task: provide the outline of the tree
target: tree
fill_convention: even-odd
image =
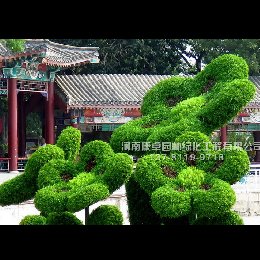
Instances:
[[[188,50],[183,50],[183,54],[190,58],[194,60],[194,65],[187,62],[187,64],[190,68],[190,72],[195,74],[202,70],[203,64],[207,64],[213,59],[222,54],[228,53],[238,55],[246,60],[249,67],[249,75],[260,75],[260,65],[259,61],[260,55],[260,39],[192,39],[187,41],[187,46],[189,46]]]
[[[25,46],[25,40],[23,39],[1,39],[0,42],[2,44],[6,47],[13,52],[20,52],[24,50]]]
[[[78,46],[94,46],[99,47],[100,59],[100,63],[91,66],[87,65],[82,67],[70,69],[63,72],[64,73],[110,73],[156,74],[168,74],[172,75],[183,74],[195,75],[202,70],[203,66],[207,64],[213,59],[222,54],[232,54],[239,55],[247,61],[250,70],[248,75],[260,75],[260,69],[259,59],[260,55],[260,39],[53,39],[53,41],[64,44],[68,44]]]
[[[186,40],[151,39],[88,39],[90,40],[82,39],[51,39],[55,42],[77,46],[94,46],[99,47],[100,63],[70,69],[63,72],[64,73],[91,73],[98,74],[104,73],[134,74],[180,74],[183,70],[182,65],[184,64],[180,58],[180,53],[186,43]]]

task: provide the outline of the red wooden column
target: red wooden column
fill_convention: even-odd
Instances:
[[[26,115],[24,99],[24,93],[22,92],[21,91],[18,95],[18,127],[19,125],[18,132],[18,153],[19,157],[25,157],[26,143]]]
[[[17,79],[15,78],[9,78],[8,81],[8,157],[10,158],[9,165],[9,170],[10,172],[17,171],[18,151],[18,146],[17,141],[18,137],[17,132]]]
[[[54,126],[55,128],[54,119],[54,82],[52,81],[51,80],[48,84],[48,88],[47,99],[45,105],[45,138],[46,144],[54,144],[55,140],[54,133]]]
[[[222,127],[221,126],[220,133],[220,139],[222,149],[224,147],[226,142],[227,142],[227,125],[226,125]]]

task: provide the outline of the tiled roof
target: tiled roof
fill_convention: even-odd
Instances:
[[[150,88],[163,79],[170,78],[170,75],[144,75],[122,74],[90,74],[86,75],[57,75],[55,80],[58,86],[59,86],[58,93],[63,92],[67,98],[67,104],[70,106],[84,106],[115,105],[127,105],[140,106],[142,100],[145,94]]]
[[[55,80],[58,86],[57,93],[64,99],[65,94],[67,105],[72,107],[108,105],[130,105],[140,106],[143,98],[146,92],[157,83],[162,80],[171,77],[171,75],[144,75],[122,74],[90,74],[86,75],[58,75]],[[257,92],[255,98],[248,105],[248,107],[260,107],[260,76],[253,76],[248,78],[257,86]]]
[[[52,42],[46,39],[28,39],[25,43],[25,50],[20,53],[12,53],[8,50],[0,43],[0,60],[7,59],[5,60],[14,59],[24,56],[29,56],[33,54],[39,54],[40,57],[43,57],[42,62],[48,65],[62,67],[67,67],[80,65],[86,63],[95,63],[99,62],[98,55],[99,57],[98,51],[99,47],[78,47],[67,45],[60,44]]]

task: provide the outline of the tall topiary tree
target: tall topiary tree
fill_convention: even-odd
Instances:
[[[234,117],[255,95],[255,86],[248,78],[248,66],[243,58],[230,54],[225,54],[215,59],[193,78],[175,77],[161,81],[147,92],[143,100],[141,108],[143,115],[140,119],[128,122],[114,131],[110,141],[111,147],[117,152],[124,150],[124,143],[128,148],[128,153],[139,156],[135,172],[126,184],[126,189],[129,208],[130,222],[134,224],[171,224],[175,223],[196,224],[241,224],[242,220],[238,215],[231,211],[236,199],[235,194],[230,185],[237,181],[249,171],[249,159],[246,152],[238,147],[230,147],[217,150],[210,141],[209,137],[214,130],[221,127]],[[140,194],[145,194],[139,199]]]

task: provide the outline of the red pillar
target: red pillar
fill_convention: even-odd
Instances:
[[[54,135],[54,126],[55,128],[54,119],[54,82],[50,81],[48,84],[48,90],[46,103],[45,108],[45,138],[46,144],[54,144],[55,140]]]
[[[21,91],[18,95],[18,135],[18,153],[19,157],[25,157],[26,143],[26,117],[25,108],[24,97],[24,93],[22,92]]]
[[[226,142],[227,142],[227,125],[226,125],[222,127],[221,126],[220,133],[220,139],[222,149],[224,147]]]
[[[8,155],[10,159],[9,164],[9,171],[17,171],[18,151],[17,138],[18,140],[17,131],[17,79],[15,78],[9,78],[8,81]]]

